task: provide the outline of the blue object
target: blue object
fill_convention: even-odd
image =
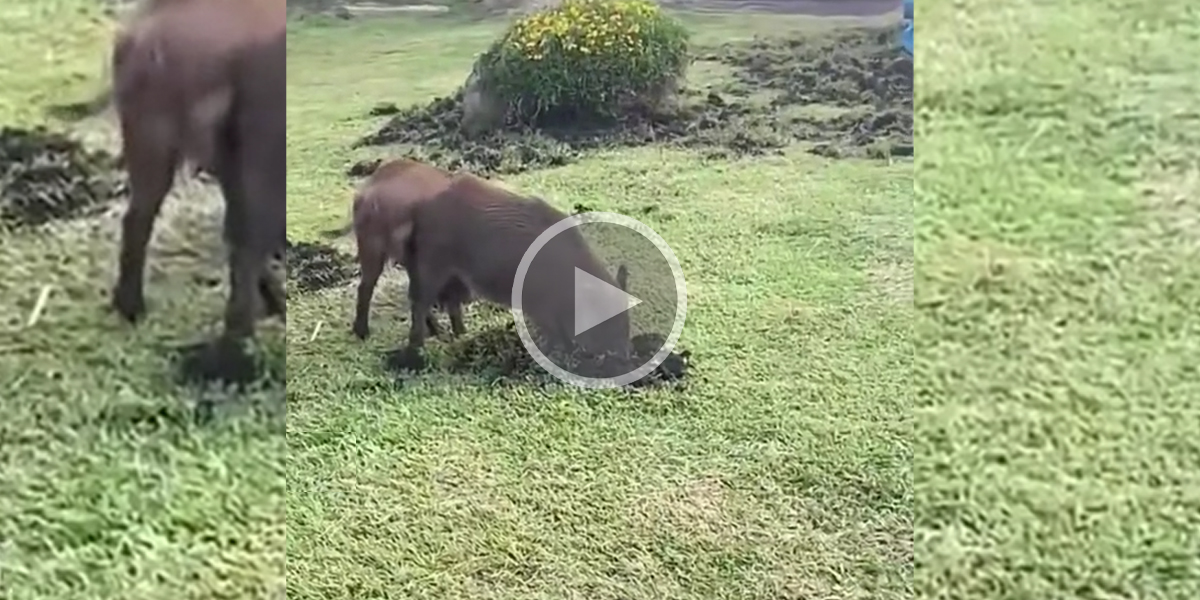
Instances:
[[[904,19],[911,21],[914,19],[914,15],[913,0],[904,0],[903,5],[904,13]]]
[[[903,4],[904,10],[905,27],[901,35],[901,44],[905,51],[912,57],[914,53],[914,42],[913,38],[914,24],[913,16],[914,12],[913,4],[914,0],[904,0]]]

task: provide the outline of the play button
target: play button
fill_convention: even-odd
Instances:
[[[517,332],[530,356],[550,374],[567,383],[586,388],[620,387],[643,379],[669,358],[682,332],[686,311],[686,287],[681,266],[670,247],[653,229],[638,220],[616,213],[588,212],[570,216],[546,228],[525,251],[515,276],[511,304]]]
[[[577,336],[616,316],[625,312],[643,301],[610,284],[576,267],[574,273],[574,335]]]

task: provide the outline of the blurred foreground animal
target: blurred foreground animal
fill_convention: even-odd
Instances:
[[[403,266],[407,263],[405,250],[411,229],[411,210],[414,205],[432,200],[450,186],[452,175],[442,169],[409,159],[398,159],[382,164],[360,188],[354,198],[351,225],[355,233],[361,274],[353,332],[361,339],[369,337],[369,311],[375,287],[389,260]],[[471,292],[460,278],[450,278],[437,294],[437,303],[449,314],[452,333],[456,336],[466,333],[461,307],[471,300]],[[441,328],[431,312],[426,318],[426,326],[433,335],[438,336]]]
[[[284,247],[286,220],[286,65],[285,6],[283,0],[252,0],[239,5],[233,0],[160,0],[160,11],[148,11],[143,21],[118,41],[113,56],[114,90],[131,189],[130,203],[124,218],[119,276],[113,304],[126,319],[134,322],[144,310],[142,283],[146,246],[163,199],[169,190],[181,155],[197,147],[195,135],[201,135],[225,199],[224,237],[229,247],[230,287],[222,334],[214,358],[223,366],[243,357],[241,341],[254,337],[258,303],[264,300],[268,314],[285,315],[283,283],[270,271],[269,259]],[[231,32],[241,32],[240,43],[215,42]],[[204,116],[203,132],[198,132],[194,118],[198,113]],[[267,14],[271,4],[278,14]],[[221,102],[207,104],[216,96]],[[218,104],[221,110],[207,111]]]
[[[243,176],[237,172],[225,174],[219,172],[229,160],[216,138],[231,116],[236,88],[235,78],[244,77],[247,70],[277,67],[269,61],[252,56],[267,49],[286,28],[286,0],[150,0],[140,7],[117,36],[112,53],[113,99],[120,123],[123,157],[129,176],[131,198],[124,216],[118,278],[113,297],[114,308],[127,320],[135,323],[145,312],[143,283],[147,245],[164,199],[172,187],[178,165],[188,157],[221,180],[224,193]],[[286,64],[280,63],[280,74],[262,73],[269,80],[283,80]],[[268,296],[269,313],[277,310]],[[273,278],[264,270],[263,278]]]
[[[437,292],[455,278],[462,280],[474,294],[500,305],[511,306],[513,289],[521,259],[540,234],[568,216],[540,199],[523,197],[468,174],[456,175],[449,186],[433,200],[411,205],[410,231],[405,251],[412,311],[410,336],[403,354],[410,367],[418,367],[427,336],[426,323],[430,309],[437,300]],[[522,312],[557,350],[628,358],[631,347],[630,318],[625,311],[577,336],[574,332],[575,308],[575,269],[580,269],[607,284],[624,289],[627,271],[623,266],[615,280],[574,227],[552,237],[534,258],[525,277]]]

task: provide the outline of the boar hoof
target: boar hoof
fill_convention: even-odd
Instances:
[[[135,324],[139,322],[146,312],[144,297],[140,294],[127,292],[118,287],[114,292],[112,307],[125,321],[131,324]]]

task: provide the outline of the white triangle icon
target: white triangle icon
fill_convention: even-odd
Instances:
[[[641,300],[610,284],[576,267],[574,273],[574,335],[578,335],[642,303]]]

